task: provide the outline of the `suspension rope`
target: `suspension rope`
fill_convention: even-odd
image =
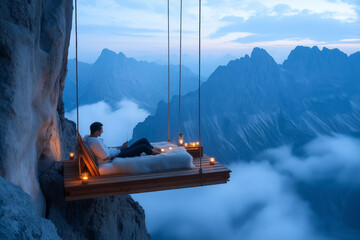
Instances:
[[[201,176],[201,186],[203,186],[203,178],[202,163],[201,146],[202,146],[201,141],[201,118],[200,120],[201,113],[200,94],[200,86],[201,60],[201,0],[199,0],[199,80],[198,82],[199,86],[198,90],[198,94],[199,100],[198,98],[199,106],[199,141],[200,145],[199,147],[200,165],[200,171],[199,169]]]
[[[182,0],[180,0],[180,58],[179,75],[179,135],[180,137],[181,130],[180,126],[181,108],[181,69],[182,51]]]
[[[78,92],[78,45],[77,26],[77,0],[75,0],[75,42],[76,60],[76,98],[77,112],[77,116],[76,135],[76,141],[78,141],[79,133],[79,111]],[[82,172],[81,167],[80,157],[78,157],[78,165],[79,176],[80,176]]]
[[[168,142],[170,142],[170,31],[169,8],[169,0],[167,1],[167,5],[168,23]]]
[[[77,126],[76,137],[78,136],[79,130],[79,110],[78,93],[78,43],[77,26],[77,0],[75,0],[75,36],[76,44],[75,48],[76,54],[76,96],[77,114]]]

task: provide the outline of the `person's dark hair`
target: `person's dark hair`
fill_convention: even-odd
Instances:
[[[99,122],[95,122],[90,125],[90,130],[91,134],[93,134],[97,131],[100,131],[102,126],[103,126],[103,124]]]

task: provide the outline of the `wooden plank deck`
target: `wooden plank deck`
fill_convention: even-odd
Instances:
[[[78,164],[75,160],[63,160],[64,174],[65,200],[68,201],[111,196],[156,191],[201,186],[201,175],[199,172],[200,162],[200,158],[194,158],[195,169],[184,169],[160,172],[155,172],[144,174],[122,174],[114,175],[90,176],[88,184],[82,184],[82,183],[79,177]],[[223,165],[217,162],[213,165],[209,165],[209,157],[205,155],[202,159],[203,179],[203,186],[209,185],[226,183],[229,180],[231,171]]]

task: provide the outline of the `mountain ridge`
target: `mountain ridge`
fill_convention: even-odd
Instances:
[[[201,98],[202,140],[206,152],[211,155],[226,163],[240,159],[250,159],[265,149],[286,144],[294,146],[294,151],[300,146],[320,134],[342,133],[352,135],[360,135],[360,127],[357,123],[360,119],[359,83],[360,79],[355,73],[360,72],[360,66],[355,63],[358,58],[358,53],[348,56],[338,50],[334,50],[304,47],[297,47],[289,54],[289,58],[281,65],[277,64],[269,54],[263,49],[255,48],[250,56],[246,55],[242,58],[231,61],[225,66],[218,67],[201,87]],[[134,130],[133,137],[137,138],[143,136],[149,137],[151,141],[160,141],[167,138],[167,132],[163,125],[168,126],[165,121],[167,112],[166,106],[160,104],[155,116],[148,117],[143,123],[139,123]],[[181,121],[181,131],[185,137],[186,141],[196,141],[198,137],[197,109],[191,105],[197,105],[197,92],[191,92],[182,98]],[[177,112],[172,109],[171,139],[176,142],[178,129]],[[310,56],[314,64],[307,65],[308,61],[304,59],[305,65],[293,64],[300,61],[295,56]],[[171,102],[171,108],[176,110],[179,101],[175,98]],[[346,71],[339,71],[342,67]]]
[[[116,53],[108,49],[103,49],[98,59],[92,64],[88,64],[79,62],[79,105],[92,104],[103,100],[112,106],[116,106],[116,103],[125,98],[137,103],[141,107],[151,112],[155,111],[157,103],[162,100],[167,100],[168,82],[168,67],[164,65],[160,65],[153,62],[141,61],[126,57],[122,52]],[[65,83],[65,87],[63,97],[66,111],[69,111],[76,107],[76,103],[75,98],[76,94],[75,89],[75,60],[69,60],[68,73]],[[196,89],[198,81],[198,76],[193,73],[186,67],[182,65],[182,93],[185,94]],[[179,66],[170,65],[170,96],[175,95],[178,91]],[[202,77],[202,81],[206,80]]]

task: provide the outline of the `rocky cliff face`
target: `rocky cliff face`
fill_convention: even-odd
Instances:
[[[67,60],[72,18],[72,0],[45,1],[41,0],[23,1],[0,1],[0,141],[0,239],[149,239],[146,229],[143,209],[130,196],[126,196],[71,202],[64,202],[62,166],[61,160],[75,147],[75,124],[64,118],[64,107],[61,99],[67,68]]]
[[[58,235],[54,224],[49,220],[34,215],[29,195],[22,191],[21,188],[11,183],[0,177],[0,239],[6,240],[17,239],[38,239],[47,240],[54,239],[58,240],[62,239]]]
[[[60,162],[62,156],[61,141],[58,126],[58,120],[56,110],[59,98],[63,91],[67,65],[67,59],[72,17],[72,4],[71,0],[53,1],[25,1],[15,0],[13,1],[1,1],[0,6],[0,61],[1,65],[0,106],[1,115],[0,130],[0,174],[6,179],[19,186],[30,195],[34,202],[39,214],[43,212],[42,195],[37,178],[39,156],[45,155]]]

